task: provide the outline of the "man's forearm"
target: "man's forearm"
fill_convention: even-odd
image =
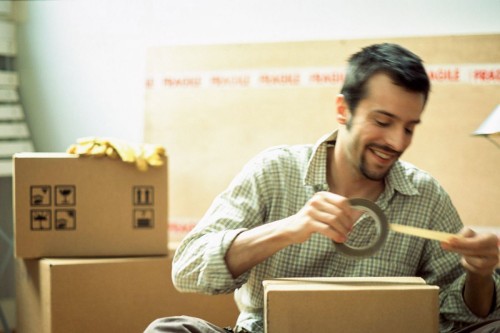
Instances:
[[[225,259],[228,269],[235,278],[239,276],[274,254],[283,248],[291,244],[290,241],[278,226],[281,223],[286,223],[286,219],[262,225],[253,229],[243,232],[237,236],[226,254]]]
[[[465,303],[472,312],[479,317],[487,317],[496,301],[494,280],[492,276],[483,276],[468,272],[467,275],[466,281],[463,293]]]

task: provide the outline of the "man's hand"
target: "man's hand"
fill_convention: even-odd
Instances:
[[[458,253],[462,255],[461,263],[468,272],[483,276],[490,276],[498,265],[499,261],[499,238],[494,234],[477,234],[472,230],[468,228],[465,228],[458,234],[463,237],[452,238],[448,243],[443,243],[442,247],[446,250]]]
[[[313,233],[319,233],[339,243],[346,242],[348,234],[352,229],[356,216],[359,212],[350,206],[348,199],[342,196],[334,194],[330,192],[318,192],[308,201],[302,209],[283,225],[287,232],[293,243],[300,243],[308,240]]]
[[[465,228],[458,234],[463,237],[452,238],[448,243],[442,243],[443,249],[461,254],[461,263],[467,272],[467,277],[463,294],[464,300],[471,311],[480,317],[486,317],[490,312],[495,301],[495,289],[492,275],[499,262],[499,237],[493,234],[477,234],[471,229]]]

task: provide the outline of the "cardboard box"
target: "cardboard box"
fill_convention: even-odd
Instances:
[[[70,259],[66,258],[33,260],[17,259],[16,263],[17,319],[17,332],[24,333],[94,333],[107,332],[135,333],[142,332],[154,319],[176,315],[189,315],[205,319],[223,327],[234,326],[238,315],[238,311],[232,295],[219,295],[215,296],[186,293],[180,293],[173,287],[171,279],[171,257],[161,256],[155,257],[80,259]]]
[[[167,255],[167,165],[149,168],[146,172],[141,172],[132,164],[105,157],[80,157],[76,155],[60,153],[21,153],[14,155],[14,173],[13,178],[15,235],[15,256],[20,258],[63,257],[132,256]]]
[[[375,332],[403,332],[408,333],[439,332],[439,318],[438,287],[426,285],[424,280],[417,278],[346,278],[300,279],[293,279],[269,280],[264,281],[265,299],[264,309],[265,329],[267,333],[340,332],[358,333]]]

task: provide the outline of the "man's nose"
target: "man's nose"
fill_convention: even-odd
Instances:
[[[386,139],[389,146],[393,149],[399,152],[403,152],[407,146],[409,141],[409,137],[405,129],[406,128],[401,128],[394,126],[389,132]]]

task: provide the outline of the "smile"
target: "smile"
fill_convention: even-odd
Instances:
[[[401,154],[401,153],[397,151],[386,146],[374,144],[372,144],[367,146],[367,149],[375,155],[379,160],[381,162],[387,163],[395,159],[398,159]]]
[[[377,150],[371,149],[372,152],[379,157],[385,160],[387,160],[391,158],[393,156],[390,154],[388,154]]]

